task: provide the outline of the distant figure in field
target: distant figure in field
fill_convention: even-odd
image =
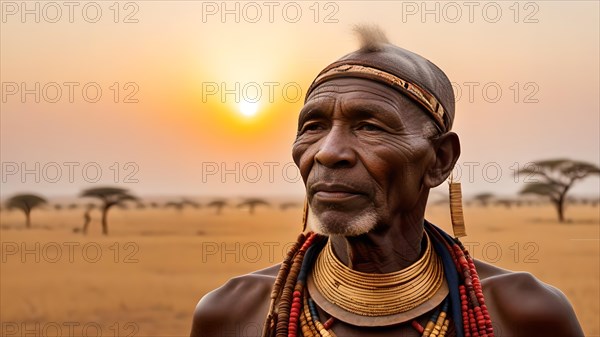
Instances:
[[[458,237],[465,235],[459,184],[451,180],[451,173],[460,155],[459,136],[451,130],[455,114],[455,100],[451,83],[442,70],[421,56],[388,43],[382,31],[363,27],[360,31],[362,42],[360,49],[341,58],[322,70],[307,91],[304,105],[299,114],[297,135],[291,152],[306,187],[305,229],[281,264],[232,279],[200,300],[194,315],[191,336],[336,337],[372,336],[379,337],[494,337],[561,337],[584,336],[571,305],[562,292],[527,273],[505,270],[472,258]],[[450,205],[454,235],[450,235],[424,218],[430,189],[444,183],[450,177]],[[493,124],[478,127],[493,129]],[[427,41],[434,48],[436,41]]]
[[[93,205],[89,205],[86,210],[84,214],[84,223],[82,228],[82,232],[83,234],[87,234],[88,227],[91,221],[91,216],[90,214],[94,207]]]

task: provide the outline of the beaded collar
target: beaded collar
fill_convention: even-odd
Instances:
[[[432,310],[440,304],[448,294],[448,290],[444,275],[442,262],[440,258],[435,252],[426,231],[422,246],[423,252],[418,260],[411,265],[399,271],[385,274],[373,274],[358,272],[349,268],[339,261],[333,252],[331,241],[327,241],[316,260],[307,278],[307,287],[309,294],[316,304],[329,314],[344,322],[357,326],[387,326],[409,321],[422,315]]]

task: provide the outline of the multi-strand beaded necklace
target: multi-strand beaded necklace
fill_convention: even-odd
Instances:
[[[395,315],[409,311],[431,299],[441,287],[444,280],[442,261],[434,252],[428,236],[425,233],[423,242],[425,246],[424,252],[418,260],[409,266],[398,271],[384,274],[374,274],[361,272],[351,269],[341,262],[334,254],[332,242],[328,240],[312,267],[312,281],[314,285],[313,289],[319,292],[327,301],[351,313],[361,316],[377,317]],[[309,291],[311,291],[310,279],[307,283]]]
[[[449,294],[434,312],[425,327],[413,319],[411,325],[422,337],[444,337],[449,330],[452,321],[457,337],[494,337],[490,316],[485,305],[481,284],[471,257],[459,240],[451,237],[425,220],[425,230],[436,253],[441,259],[449,289]],[[263,329],[263,337],[278,337],[317,336],[336,337],[331,327],[335,322],[334,316],[322,323],[315,304],[306,288],[306,279],[326,241],[325,237],[310,232],[306,234],[300,234],[295,244],[288,253],[282,264],[273,287],[268,314]],[[395,312],[394,308],[386,308],[387,312]]]

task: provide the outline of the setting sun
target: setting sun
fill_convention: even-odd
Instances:
[[[239,105],[239,110],[242,115],[249,117],[255,116],[258,111],[258,102],[248,102],[244,100],[242,100],[242,101]]]

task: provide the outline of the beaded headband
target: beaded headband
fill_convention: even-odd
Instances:
[[[436,97],[428,91],[414,83],[409,82],[394,75],[376,68],[353,64],[343,64],[327,70],[325,73],[319,75],[313,82],[306,93],[306,99],[317,86],[326,81],[334,78],[352,76],[365,78],[378,81],[391,86],[396,89],[405,94],[421,105],[435,122],[437,127],[443,132],[447,131],[447,125],[445,121],[445,110]]]

